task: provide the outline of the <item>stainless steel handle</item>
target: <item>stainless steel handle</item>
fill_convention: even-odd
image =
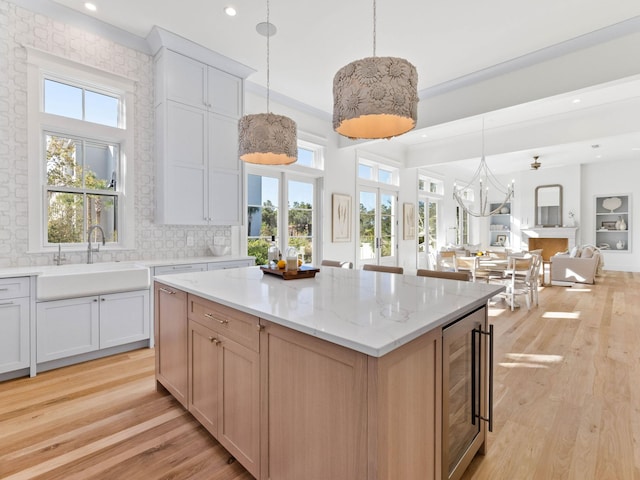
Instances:
[[[212,319],[214,318],[213,314],[209,313],[205,313],[204,316],[207,318]]]
[[[481,330],[474,328],[471,333],[471,421],[472,425],[476,426],[476,419],[478,416],[476,413],[476,404],[477,400],[476,395],[477,384],[476,379],[476,371],[477,367],[476,362],[476,335]]]
[[[13,305],[15,303],[12,301],[7,301],[9,302],[4,302],[0,303],[0,307]]]
[[[494,385],[493,387],[494,379],[494,325],[490,323],[489,328],[489,379],[488,377],[489,384],[488,419],[488,426],[489,432],[493,432],[493,409]]]
[[[191,265],[181,265],[177,266],[173,266],[172,269],[176,270],[177,269],[191,269],[194,267]]]
[[[7,291],[10,289],[6,287],[4,288],[0,288],[0,291]]]
[[[158,289],[162,292],[173,295],[174,294],[176,294],[176,292],[161,287]]]

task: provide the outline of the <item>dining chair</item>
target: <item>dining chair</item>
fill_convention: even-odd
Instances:
[[[436,264],[436,270],[443,271],[455,271],[454,259],[456,255],[456,251],[441,251],[437,253]]]
[[[534,263],[534,255],[528,255],[521,256],[509,256],[507,268],[505,271],[504,276],[507,281],[507,289],[504,294],[509,304],[512,312],[516,305],[515,300],[517,296],[524,295],[526,299],[527,309],[531,309],[532,291],[532,274]]]
[[[417,276],[422,276],[427,277],[448,279],[462,281],[469,281],[469,272],[464,271],[454,272],[439,271],[424,269],[418,269],[416,273]]]
[[[351,262],[344,261],[326,260],[322,260],[321,262],[321,266],[326,266],[342,268],[351,269],[353,268],[353,263]]]
[[[476,256],[453,256],[454,267],[454,271],[459,272],[463,271],[469,273],[472,281],[476,281],[476,273],[478,269],[479,263],[479,258]]]
[[[370,264],[363,265],[363,270],[372,271],[384,272],[388,273],[403,274],[403,267],[389,266]]]

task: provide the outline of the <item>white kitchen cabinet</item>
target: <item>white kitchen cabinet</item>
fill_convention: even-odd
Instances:
[[[42,302],[37,303],[37,362],[41,363],[147,339],[149,335],[149,290],[137,291]]]
[[[100,320],[100,340],[99,344],[101,349],[148,339],[150,334],[150,313],[149,290],[101,295],[99,316]]]
[[[29,277],[0,279],[0,374],[30,367],[30,318],[29,295]]]
[[[227,261],[214,262],[208,263],[208,269],[209,271],[213,270],[224,269],[239,268],[251,266],[255,266],[255,259],[253,258],[241,260]]]
[[[158,266],[154,268],[154,276],[161,275],[198,272],[207,270],[208,264],[204,263],[193,263],[191,264],[182,264],[172,265]]]
[[[41,302],[37,303],[37,362],[40,363],[98,350],[99,346],[99,296],[87,297]]]
[[[238,155],[237,123],[242,113],[243,91],[243,80],[239,78],[198,61],[167,49],[161,49],[155,60],[157,83],[156,128],[157,150],[157,222],[165,224],[201,225],[240,225],[242,221],[242,165]]]

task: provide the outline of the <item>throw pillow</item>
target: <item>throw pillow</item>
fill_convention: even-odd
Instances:
[[[594,253],[594,251],[593,247],[588,246],[583,248],[581,255],[582,258],[592,258]]]
[[[579,256],[578,252],[578,248],[579,247],[575,246],[570,250],[569,256],[572,258],[575,258]]]

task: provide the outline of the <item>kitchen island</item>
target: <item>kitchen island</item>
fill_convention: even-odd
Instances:
[[[366,271],[325,268],[313,279],[285,280],[264,273],[257,267],[155,277],[156,378],[159,388],[169,390],[257,479],[401,479],[459,478],[475,453],[484,447],[489,406],[487,400],[487,300],[504,289],[499,286]]]

